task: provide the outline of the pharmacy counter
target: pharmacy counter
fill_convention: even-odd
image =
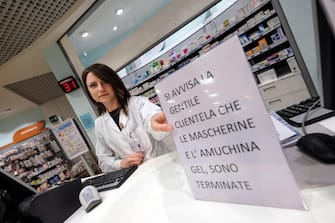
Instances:
[[[296,147],[284,149],[290,165],[300,187],[302,196],[308,207],[306,211],[226,203],[195,200],[188,184],[183,168],[180,163],[177,153],[173,152],[148,161],[141,165],[137,170],[120,188],[108,191],[102,192],[101,195],[103,202],[89,213],[86,213],[83,208],[80,208],[67,219],[66,223],[103,223],[107,222],[120,223],[139,223],[143,222],[176,223],[230,222],[251,223],[295,223],[299,222],[308,223],[333,223],[335,218],[335,165],[323,165],[299,152]]]

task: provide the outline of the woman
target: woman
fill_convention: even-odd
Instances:
[[[101,170],[107,172],[140,164],[145,160],[164,153],[168,151],[159,141],[171,132],[173,128],[167,121],[164,114],[159,107],[152,103],[147,98],[140,96],[131,96],[120,78],[114,70],[103,64],[94,64],[83,70],[82,79],[86,90],[90,99],[97,108],[100,116],[95,121],[95,129],[97,137],[96,152]]]

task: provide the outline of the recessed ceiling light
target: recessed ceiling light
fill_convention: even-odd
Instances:
[[[117,10],[116,13],[118,15],[122,15],[123,13],[123,9],[121,8]]]
[[[113,30],[116,31],[118,27],[116,25],[115,27],[114,25]]]
[[[86,37],[88,36],[88,32],[87,31],[83,31],[82,33],[81,31],[81,36],[85,38]]]

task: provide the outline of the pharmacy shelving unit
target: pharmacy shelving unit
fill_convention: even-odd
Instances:
[[[289,27],[282,14],[277,12],[280,8],[274,1],[266,0],[239,0],[229,8],[214,18],[208,19],[201,28],[186,38],[169,50],[148,63],[135,69],[122,79],[132,95],[142,95],[147,97],[155,103],[159,104],[159,100],[154,89],[155,84],[181,67],[187,64],[234,35],[238,36],[256,82],[258,85],[266,106],[276,111],[308,98],[311,96],[310,91],[305,83],[305,79],[302,74],[307,72],[297,48],[293,37],[290,33]]]
[[[43,191],[71,178],[70,172],[68,169],[68,163],[61,149],[55,140],[50,130],[47,130],[39,134],[16,144],[10,146],[0,151],[0,168],[2,168],[9,173],[40,191]]]

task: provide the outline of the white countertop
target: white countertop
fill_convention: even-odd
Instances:
[[[282,222],[287,223],[291,222],[316,223],[333,223],[335,218],[335,165],[323,165],[298,152],[296,147],[292,147],[284,150],[284,151],[301,190],[301,194],[303,199],[308,206],[308,210],[297,210],[217,202],[195,200],[189,186],[182,166],[179,161],[177,153],[173,152],[145,162],[136,171],[120,188],[100,193],[103,200],[103,202],[89,213],[86,213],[83,208],[78,209],[66,222],[94,223],[97,222],[129,223],[150,222],[168,223],[227,222],[270,223]]]

